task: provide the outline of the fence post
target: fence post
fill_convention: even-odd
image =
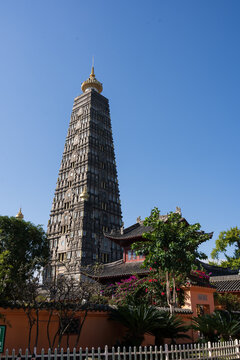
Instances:
[[[44,360],[44,349],[42,347],[41,352],[41,360]]]
[[[51,349],[49,347],[48,352],[47,359],[50,360],[51,360]]]
[[[208,358],[211,358],[212,354],[211,347],[211,343],[209,340],[208,345]]]
[[[169,360],[168,346],[168,344],[165,344],[165,352],[164,350],[165,354],[165,360]]]
[[[108,347],[106,344],[105,349],[105,355],[104,353],[105,357],[105,360],[108,360]]]
[[[235,348],[236,358],[239,359],[240,358],[239,347],[239,343],[237,339],[235,339],[234,344],[235,344]]]

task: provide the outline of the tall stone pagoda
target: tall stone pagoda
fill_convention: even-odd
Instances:
[[[122,221],[120,200],[111,124],[108,99],[101,95],[103,85],[96,79],[93,66],[90,76],[81,86],[83,93],[75,98],[72,111],[68,132],[66,139],[48,226],[48,235],[51,253],[51,272],[50,276],[67,273],[71,274],[78,278],[80,267],[98,262],[102,263],[111,262],[121,258],[122,254],[119,246],[104,237],[104,232],[120,229]]]

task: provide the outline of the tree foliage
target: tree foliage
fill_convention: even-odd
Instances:
[[[180,318],[165,311],[161,311],[156,307],[143,303],[139,305],[128,305],[120,306],[116,309],[112,309],[109,319],[119,322],[127,328],[127,332],[123,340],[122,345],[129,346],[140,346],[144,338],[144,334],[148,333],[155,336],[156,345],[160,345],[163,344],[163,339],[170,338],[174,344],[177,338],[190,338],[185,333],[188,329]]]
[[[24,284],[28,278],[30,278],[36,270],[38,270],[45,265],[49,257],[49,250],[48,243],[45,232],[40,225],[36,226],[29,222],[17,219],[14,217],[0,216],[0,287],[1,297],[11,298],[13,294],[12,289],[14,288],[14,284]]]
[[[223,341],[227,341],[239,338],[240,332],[240,328],[239,315],[235,315],[228,311],[219,310],[211,314],[206,314],[199,317],[193,318],[193,323],[192,328],[197,331],[203,336],[203,340],[208,341],[214,342],[219,340]]]
[[[165,311],[162,311],[162,319],[160,323],[157,328],[152,332],[155,336],[155,345],[159,346],[164,344],[164,339],[171,339],[171,344],[176,344],[177,339],[190,339],[190,337],[185,333],[189,330],[189,326],[187,326],[181,318],[175,314],[171,315],[171,314]]]
[[[218,238],[215,242],[215,247],[212,251],[211,255],[213,259],[219,259],[219,255],[222,254],[226,257],[226,261],[222,261],[220,265],[224,267],[239,268],[240,266],[240,229],[237,227],[233,227],[226,231],[221,231]],[[235,248],[233,256],[229,256],[227,253],[229,246],[234,246]]]
[[[216,292],[214,295],[214,301],[217,306],[220,305],[221,307],[222,308],[228,311],[240,311],[240,299],[237,295],[229,293],[227,293],[221,294]]]
[[[152,334],[153,330],[157,328],[162,319],[160,311],[156,307],[145,305],[147,304],[142,304],[137,306],[131,305],[120,306],[116,309],[112,309],[110,316],[110,319],[121,323],[125,327],[127,328],[127,332],[123,340],[123,345],[134,346],[140,346],[144,338],[144,333]]]
[[[158,271],[164,272],[166,275],[166,288],[168,305],[172,308],[176,302],[176,277],[180,276],[184,279],[189,275],[192,269],[197,263],[197,259],[206,259],[206,255],[199,251],[198,250],[199,245],[211,238],[212,234],[207,234],[200,230],[201,226],[197,223],[192,225],[188,224],[185,219],[182,218],[180,214],[171,212],[168,216],[167,221],[163,221],[160,217],[160,211],[156,208],[154,208],[149,217],[144,220],[144,225],[153,229],[149,232],[142,235],[146,240],[134,243],[132,246],[138,253],[145,253],[144,267],[150,267]],[[172,282],[173,293],[171,297],[170,288],[170,282]]]

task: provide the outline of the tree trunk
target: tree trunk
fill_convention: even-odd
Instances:
[[[51,342],[49,330],[51,319],[53,314],[53,310],[50,311],[48,322],[47,325],[47,336],[49,344],[49,348],[51,348]]]
[[[175,277],[174,273],[172,277],[173,283],[173,299],[172,303],[173,305],[173,309],[172,309],[174,313],[174,310],[176,306],[176,285],[175,281]]]
[[[32,328],[34,324],[34,319],[31,318],[31,310],[28,309],[26,313],[28,318],[29,323],[29,327],[28,342],[28,348],[31,353],[31,347],[30,349],[31,344],[31,340]]]
[[[173,312],[172,302],[171,301],[170,285],[169,278],[169,274],[167,270],[166,273],[166,289],[167,301],[170,311],[171,316]]]
[[[81,331],[87,316],[88,312],[88,311],[86,308],[82,322],[80,319],[81,323],[81,325],[80,323],[78,334],[76,339],[75,346],[73,347],[77,348],[80,337]]]
[[[36,309],[36,334],[35,343],[34,347],[36,348],[38,343],[39,327],[39,309]]]

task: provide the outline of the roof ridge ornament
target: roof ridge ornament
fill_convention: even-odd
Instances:
[[[120,234],[123,235],[124,233],[124,222],[122,222],[122,225],[120,229]]]
[[[136,220],[136,224],[137,223],[141,224],[142,223],[141,218],[141,216],[138,216]]]
[[[182,216],[181,208],[177,206],[176,207],[175,213],[180,214],[178,215]]]

